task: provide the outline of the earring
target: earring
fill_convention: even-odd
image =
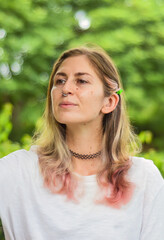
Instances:
[[[120,87],[116,92],[119,96],[123,91]]]

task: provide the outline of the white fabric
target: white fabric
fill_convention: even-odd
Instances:
[[[158,170],[155,166],[152,161],[136,157],[132,159],[133,164],[128,174],[131,181],[137,185],[131,201],[120,209],[115,209],[111,207],[103,205],[99,205],[94,202],[94,198],[97,190],[97,184],[95,175],[82,177],[85,187],[85,195],[81,198],[79,203],[66,201],[65,195],[51,194],[49,190],[43,187],[43,181],[38,169],[38,156],[32,151],[20,150],[0,159],[0,215],[3,224],[6,240],[101,240],[157,240],[164,240],[164,182]]]

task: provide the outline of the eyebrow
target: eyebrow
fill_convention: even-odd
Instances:
[[[85,72],[78,72],[73,75],[78,76],[88,75],[92,77],[94,77],[90,74]],[[59,76],[65,76],[66,78],[67,74],[63,72],[58,72],[54,75]]]

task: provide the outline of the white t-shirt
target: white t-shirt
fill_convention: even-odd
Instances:
[[[81,177],[84,182],[85,189],[85,193],[78,203],[67,201],[65,195],[53,194],[43,186],[43,179],[39,172],[37,155],[34,151],[19,150],[8,155],[0,160],[0,214],[5,234],[6,240],[101,240],[164,240],[164,182],[162,177],[158,170],[155,166],[152,161],[136,157],[132,159],[133,164],[128,173],[130,180],[135,183],[136,187],[132,198],[130,202],[118,209],[95,203],[94,199],[97,189],[97,184],[95,175]]]

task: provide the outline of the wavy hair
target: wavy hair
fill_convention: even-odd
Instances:
[[[35,143],[37,146],[37,154],[38,152],[40,170],[43,177],[45,186],[49,188],[54,193],[59,193],[66,194],[68,198],[76,200],[77,196],[78,182],[72,173],[72,169],[71,154],[66,143],[66,125],[58,122],[55,118],[53,114],[51,96],[51,90],[53,86],[53,79],[60,66],[64,60],[70,57],[84,55],[88,58],[94,69],[103,83],[105,96],[109,96],[118,90],[122,86],[118,72],[114,64],[111,59],[104,50],[98,47],[87,47],[83,46],[65,51],[58,59],[54,65],[50,78],[47,95],[47,98],[45,110],[43,117],[43,126],[34,136]],[[128,181],[127,174],[131,164],[130,156],[132,156],[139,151],[139,147],[138,141],[130,125],[124,101],[123,92],[119,97],[119,101],[115,110],[110,113],[104,115],[102,125],[103,133],[102,146],[103,144],[102,155],[102,167],[97,174],[97,181],[103,193],[103,198],[98,200],[97,202],[118,207],[122,204],[126,204],[129,200],[134,188],[133,184]]]

